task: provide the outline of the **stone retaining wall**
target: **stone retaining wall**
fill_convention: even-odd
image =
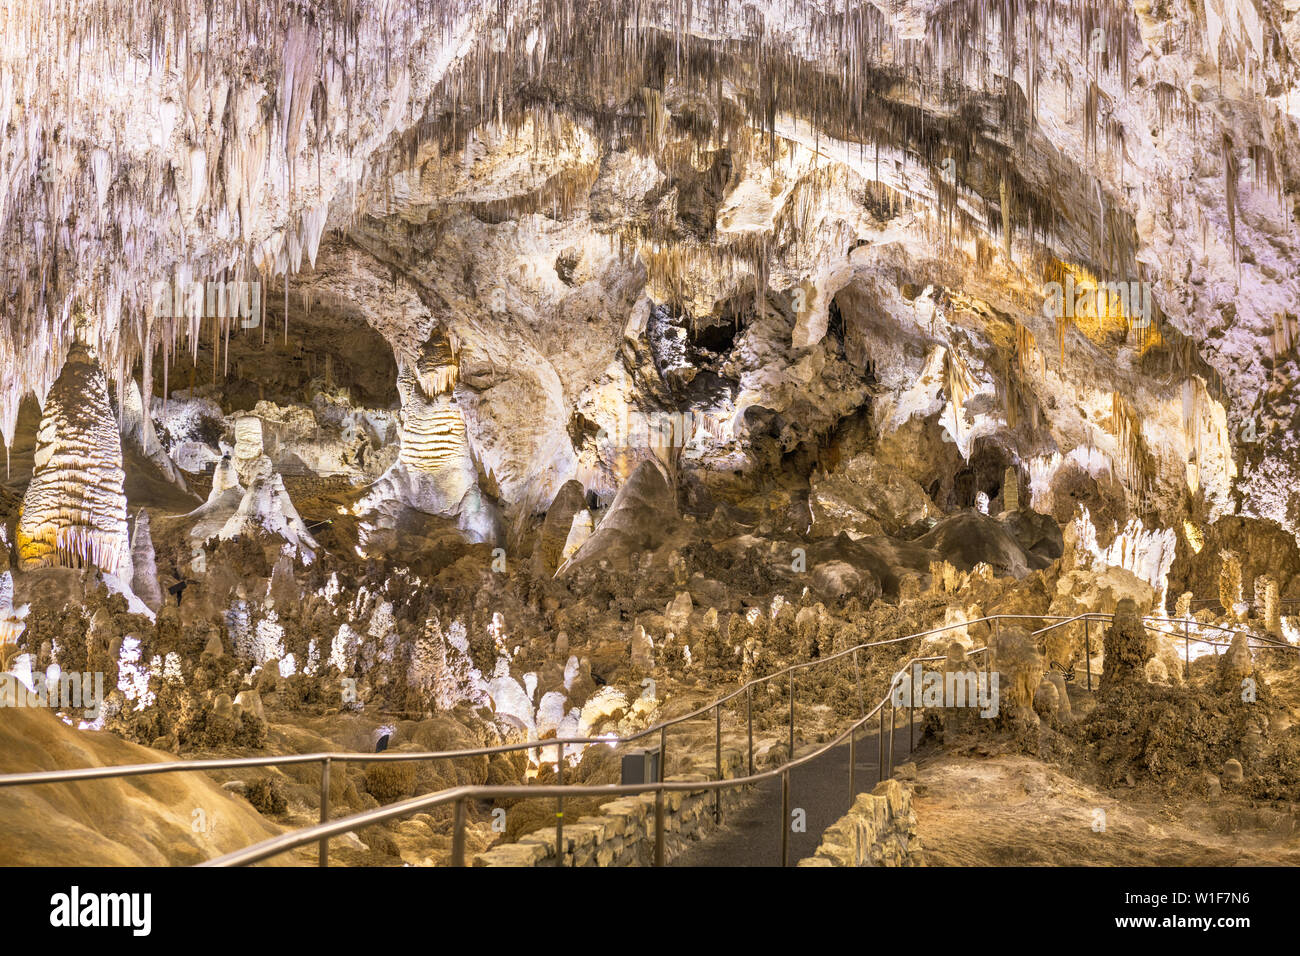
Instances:
[[[655,794],[648,793],[619,797],[601,806],[595,815],[581,817],[572,823],[566,818],[563,833],[566,866],[648,866],[653,864],[655,835]],[[714,819],[714,794],[709,791],[680,791],[664,793],[665,861],[715,827]],[[549,827],[523,836],[515,843],[499,845],[475,856],[472,861],[473,866],[554,866],[556,843],[554,827]],[[742,789],[724,790],[722,801],[724,813],[743,801]],[[738,776],[739,754],[728,754],[724,766],[724,778]],[[666,780],[677,782],[704,782],[711,778],[703,773],[671,775]]]
[[[851,867],[876,866],[925,866],[924,856],[918,834],[918,824],[911,802],[911,790],[893,778],[879,783],[870,794],[859,794],[848,813],[825,831],[822,841],[813,856],[800,860],[797,866],[828,866]]]

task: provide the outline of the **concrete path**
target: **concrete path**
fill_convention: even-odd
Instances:
[[[670,866],[707,867],[779,866],[781,861],[781,781],[779,777],[759,785],[751,794],[746,804],[725,814],[722,828],[682,851],[670,862]],[[845,814],[850,804],[848,758],[848,741],[790,772],[790,810],[804,810],[804,831],[790,833],[788,861],[791,866],[815,852],[825,829]],[[877,747],[877,725],[872,724],[856,738],[854,789],[859,793],[870,792],[878,782],[879,754]],[[902,719],[894,733],[894,766],[910,758],[908,725]],[[919,739],[920,731],[919,719],[914,728]],[[885,745],[888,754],[888,730],[886,726]]]

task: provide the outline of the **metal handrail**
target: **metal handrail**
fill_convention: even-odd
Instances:
[[[1180,624],[1193,627],[1214,629],[1235,635],[1239,633],[1265,647],[1296,650],[1296,646],[1285,641],[1258,634],[1248,629],[1227,627],[1209,622],[1201,622],[1191,618],[1172,618],[1155,615],[1148,615],[1140,619],[1146,628],[1155,630],[1154,624]],[[1056,623],[1032,632],[1036,635],[1079,621],[1106,621],[1113,620],[1113,614],[1102,612],[1087,612],[1074,617],[1057,620]],[[1192,641],[1219,646],[1229,646],[1224,642],[1216,642],[1207,638],[1193,637]],[[1173,636],[1182,636],[1166,631],[1160,631]],[[1044,616],[1039,619],[1048,620],[1053,618]]]
[[[319,834],[321,866],[327,864],[327,839],[365,822],[337,829],[328,821],[330,768],[333,762],[374,762],[451,759],[556,748],[559,783],[553,786],[478,787],[458,788],[416,798],[336,821],[340,823],[379,813],[373,822],[403,815],[400,807],[436,806],[457,798],[445,795],[466,791],[469,796],[457,799],[457,836],[463,845],[463,798],[494,796],[557,797],[601,793],[613,796],[654,791],[662,797],[666,750],[666,734],[668,727],[714,712],[717,731],[715,754],[717,781],[721,781],[721,706],[745,693],[749,712],[749,776],[734,779],[725,786],[745,786],[791,770],[831,749],[877,713],[881,714],[881,733],[883,742],[883,708],[888,695],[854,725],[826,746],[802,758],[794,759],[794,673],[852,655],[861,699],[857,654],[860,650],[888,645],[983,623],[995,624],[1003,620],[1027,620],[1056,622],[1034,632],[1034,636],[1071,623],[1112,620],[1113,614],[1088,612],[1070,617],[1044,614],[997,614],[945,625],[887,640],[859,644],[823,658],[800,662],[745,683],[738,689],[692,711],[621,738],[596,737],[557,738],[462,750],[433,752],[388,752],[382,753],[330,752],[260,757],[186,761],[162,761],[155,763],[0,775],[0,787],[75,782],[162,773],[321,763],[321,824],[297,832]],[[589,787],[563,784],[563,749],[569,745],[620,744],[637,740],[655,733],[660,733],[660,781],[631,789],[605,786]],[[753,770],[752,689],[786,674],[790,675],[790,698],[789,759],[780,767],[756,775]],[[688,784],[666,786],[666,790],[716,790],[715,817],[721,819],[720,791],[723,785]],[[562,860],[562,813],[557,814],[557,849]],[[1242,631],[1265,646],[1294,648],[1290,644],[1272,642]],[[942,657],[911,658],[894,679],[918,661],[942,660]],[[1200,622],[1151,617],[1142,619],[1189,624]],[[290,849],[313,841],[310,837],[283,848]],[[1089,663],[1089,690],[1091,686],[1090,648],[1084,652]],[[975,655],[989,650],[987,646],[970,652]],[[277,838],[254,846],[261,846],[282,840]],[[889,764],[892,768],[892,726]],[[1206,625],[1234,633],[1239,630]],[[1194,639],[1201,643],[1216,644],[1203,638]]]
[[[752,737],[749,773],[743,777],[723,779],[719,760],[717,778],[705,781],[665,781],[662,751],[659,780],[647,784],[579,786],[463,786],[418,797],[276,837],[198,865],[218,867],[250,865],[317,841],[323,847],[331,837],[423,810],[452,803],[455,807],[452,866],[464,866],[465,801],[516,798],[562,799],[578,796],[619,796],[655,793],[655,864],[663,865],[664,842],[663,793],[670,792],[715,793],[715,814],[722,790],[750,786],[780,777],[782,781],[782,867],[788,864],[788,839],[789,775],[792,770],[816,760],[848,739],[850,743],[850,802],[856,794],[854,736],[872,718],[880,714],[879,756],[882,780],[885,776],[884,709],[888,702],[890,710],[888,769],[893,770],[893,736],[897,721],[892,697],[897,682],[918,662],[946,660],[946,656],[912,657],[891,677],[887,694],[870,710],[832,740],[800,757],[794,757],[793,677],[791,683],[791,749],[787,760],[777,768],[755,773],[752,766]],[[1090,612],[1070,617],[1050,615],[992,615],[907,636],[916,637],[1003,618],[1056,621],[1031,633],[1035,636],[1070,623],[1113,620],[1113,614]],[[746,687],[810,666],[813,662],[802,662],[748,683]],[[993,669],[989,644],[969,652],[970,657],[984,653],[987,668]],[[564,864],[562,830],[557,829],[556,866]],[[915,698],[909,700],[909,727],[914,734]],[[701,710],[713,709],[720,715],[720,703],[737,695],[738,691]],[[856,647],[824,659],[833,660],[855,651]],[[720,722],[716,746],[721,751]],[[874,644],[897,643],[907,637]],[[1141,619],[1162,621],[1171,619],[1149,617]],[[1085,648],[1085,658],[1090,657],[1090,648]]]
[[[956,623],[888,640],[863,643],[828,656],[797,663],[761,677],[755,678],[733,691],[691,711],[619,738],[595,737],[547,738],[486,747],[433,752],[323,752],[282,756],[176,761],[0,775],[0,787],[80,781],[173,772],[200,771],[323,762],[371,762],[451,759],[496,755],[524,750],[549,750],[560,746],[629,743],[657,733],[683,722],[698,718],[760,685],[792,672],[831,662],[861,650],[888,645],[1001,618],[1034,618],[1030,615],[996,615],[971,621]]]
[[[654,793],[661,799],[664,792],[707,792],[748,786],[788,775],[790,771],[811,762],[838,746],[879,713],[890,700],[891,694],[887,694],[872,709],[839,735],[813,751],[768,770],[733,778],[698,781],[676,781],[662,780],[641,784],[546,786],[509,785],[493,786],[465,785],[417,797],[271,838],[254,845],[196,865],[202,867],[240,866],[259,862],[284,852],[368,826],[437,806],[473,799],[502,798],[563,798],[577,796],[618,796]],[[914,663],[945,660],[945,656],[912,657],[891,679],[891,693],[895,679],[907,672]],[[662,842],[662,819],[657,819],[657,844]],[[463,865],[463,842],[458,852],[461,858],[453,865]],[[989,649],[983,646],[970,652],[977,655]],[[463,814],[458,813],[459,826],[463,827]]]
[[[1190,606],[1208,608],[1217,607],[1221,609],[1223,608],[1220,598],[1206,598],[1204,599],[1196,599],[1190,602]],[[1295,606],[1300,605],[1300,598],[1279,598],[1278,603],[1281,606]],[[1251,601],[1242,603],[1254,604],[1257,602]]]
[[[657,732],[660,736],[659,761],[661,779],[666,765],[668,728],[714,711],[717,734],[715,745],[715,770],[721,779],[721,706],[742,693],[746,693],[749,728],[749,769],[753,768],[752,692],[754,687],[786,674],[790,675],[790,714],[789,745],[793,756],[795,730],[794,707],[794,672],[816,664],[825,664],[852,654],[856,672],[858,651],[867,648],[885,646],[979,622],[956,623],[884,641],[866,642],[827,657],[788,666],[769,675],[749,681],[737,690],[695,710],[621,738],[554,738],[464,750],[435,752],[338,753],[334,752],[221,760],[163,761],[157,763],[0,775],[0,787],[74,782],[164,773],[310,763],[320,763],[320,821],[322,825],[329,821],[329,793],[332,762],[371,762],[455,759],[531,750],[556,749],[556,768],[559,785],[563,787],[564,747],[595,744],[618,745],[641,739]],[[323,867],[328,865],[328,840],[321,838],[318,863]],[[563,846],[563,814],[561,810],[557,813],[556,836],[557,846]],[[720,793],[714,807],[715,819],[722,820]]]
[[[1190,644],[1194,642],[1215,647],[1230,647],[1230,642],[1214,641],[1207,638],[1191,636],[1191,626],[1206,627],[1227,633],[1245,635],[1248,643],[1253,640],[1260,646],[1256,649],[1284,649],[1297,650],[1294,644],[1259,635],[1244,629],[1226,627],[1211,623],[1205,623],[1189,618],[1171,618],[1153,615],[1149,615],[1140,619],[1146,629],[1174,638],[1182,636],[1185,644],[1185,676],[1190,678]],[[1091,642],[1087,625],[1093,621],[1113,620],[1113,615],[1100,612],[1087,612],[1058,622],[1033,632],[1035,636],[1081,620],[1085,623],[1084,661],[1087,673],[1087,688],[1092,691]],[[1183,624],[1183,634],[1161,629],[1150,622],[1157,624]]]

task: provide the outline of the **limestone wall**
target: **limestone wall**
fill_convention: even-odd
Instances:
[[[799,861],[798,866],[827,866],[852,867],[875,866],[925,866],[924,856],[919,838],[917,821],[911,802],[911,790],[893,779],[879,783],[871,794],[860,794],[846,815],[828,828],[814,855]]]
[[[595,815],[581,817],[572,823],[566,818],[563,834],[566,866],[648,866],[653,864],[655,835],[655,795],[649,793],[621,797],[601,806]],[[665,861],[671,860],[675,854],[716,827],[713,819],[714,797],[712,791],[674,791],[665,794]],[[555,829],[550,827],[522,836],[516,843],[499,845],[473,857],[473,866],[553,866],[556,850]],[[723,814],[741,802],[741,789],[723,791]],[[668,781],[703,782],[710,779],[705,773],[670,775]],[[739,761],[729,760],[724,765],[724,776],[735,776],[733,765]]]

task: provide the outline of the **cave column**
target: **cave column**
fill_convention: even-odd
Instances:
[[[73,344],[65,364],[48,395],[36,440],[33,476],[24,497],[16,535],[21,568],[28,569],[53,565],[77,567],[93,565],[129,584],[133,575],[127,519],[122,448],[117,423],[111,409],[106,378],[91,348],[79,341]]]

